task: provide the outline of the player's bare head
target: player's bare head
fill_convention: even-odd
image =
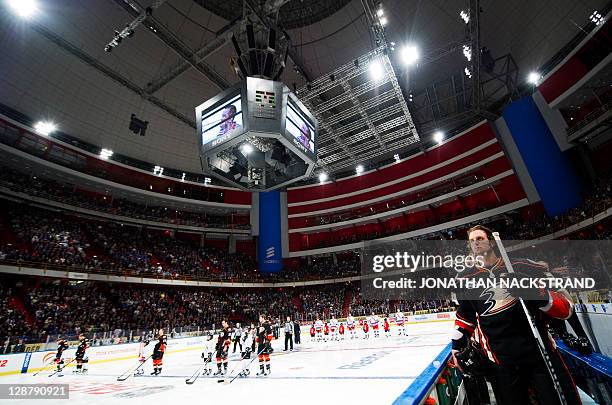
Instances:
[[[291,320],[290,316],[287,316],[286,318],[288,322]]]
[[[476,225],[467,231],[468,243],[468,247],[470,251],[474,254],[479,255],[486,255],[490,253],[495,245],[493,239],[492,231],[488,228],[484,226],[480,225]]]
[[[222,326],[225,328],[229,326],[228,322],[226,320],[222,320]]]
[[[262,314],[261,315],[260,313],[259,318],[260,323],[264,323],[265,322],[267,318],[266,319],[266,315]]]

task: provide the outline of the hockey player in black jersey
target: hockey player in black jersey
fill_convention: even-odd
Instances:
[[[263,313],[259,318],[260,325],[257,330],[256,342],[258,343],[257,350],[260,370],[257,374],[258,376],[271,374],[270,359],[271,343],[273,336],[271,325]]]
[[[222,324],[222,329],[219,335],[216,346],[216,354],[217,372],[213,375],[222,375],[227,373],[228,363],[228,355],[229,349],[231,342],[231,338],[229,325],[227,321],[223,319]],[[223,371],[221,370],[223,365]]]
[[[153,368],[154,369],[151,375],[158,375],[161,373],[163,364],[163,357],[166,349],[167,343],[167,335],[163,334],[163,330],[160,330],[157,342],[154,347],[152,356]]]
[[[57,349],[55,361],[58,373],[59,372],[60,372],[62,367],[61,367],[64,362],[62,358],[63,352],[69,347],[67,343],[63,338],[59,337],[57,341],[58,348]]]
[[[501,405],[530,404],[529,392],[535,393],[539,404],[559,404],[559,395],[556,390],[518,297],[525,292],[509,291],[500,294],[484,290],[480,293],[481,299],[459,299],[452,344],[453,362],[466,373],[483,374],[491,382],[497,403]],[[565,398],[568,404],[579,404],[580,400],[571,377],[552,341],[545,330],[548,319],[566,319],[572,314],[572,305],[564,295],[551,290],[537,290],[525,302],[536,319],[536,324],[544,341]],[[484,257],[484,266],[466,270],[462,276],[468,278],[493,277],[508,277],[508,271],[503,260],[498,254],[491,230],[482,226],[475,226],[468,231],[468,245],[473,255]],[[511,263],[515,273],[509,276],[545,277],[546,267],[544,263],[512,258]],[[478,345],[469,345],[470,340],[476,341]]]
[[[79,336],[79,345],[78,345],[75,357],[77,365],[74,371],[76,373],[86,373],[88,370],[87,366],[88,362],[88,358],[86,356],[86,351],[89,346],[89,340],[81,333]]]

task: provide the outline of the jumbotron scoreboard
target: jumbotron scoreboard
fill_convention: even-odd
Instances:
[[[315,165],[317,153],[317,123],[314,117],[290,90],[283,83],[265,79],[248,77],[239,84],[206,101],[195,109],[201,162],[204,173],[220,179],[232,185],[246,190],[261,191],[278,189],[311,175]]]

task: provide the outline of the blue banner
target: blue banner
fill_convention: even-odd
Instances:
[[[21,373],[23,374],[27,373],[32,355],[32,353],[30,352],[26,352],[25,355],[24,361],[22,366]]]
[[[280,191],[272,191],[270,192],[263,192],[259,193],[259,232],[258,259],[261,272],[278,272],[282,270],[283,262],[282,253],[281,230],[281,212]]]
[[[581,204],[581,182],[568,156],[561,151],[532,97],[526,96],[509,104],[503,111],[503,117],[511,133],[541,199],[547,213],[553,217]]]

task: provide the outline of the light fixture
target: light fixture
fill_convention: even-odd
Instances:
[[[38,3],[34,0],[8,0],[8,4],[15,14],[22,18],[28,18],[34,14],[38,8]]]
[[[364,170],[364,166],[360,164],[360,165],[357,166],[355,170],[357,175],[359,175],[363,173],[365,169]]]
[[[468,12],[461,10],[460,14],[460,18],[464,21],[465,24],[468,24],[470,19]]]
[[[154,168],[153,173],[156,175],[161,176],[163,174],[164,168],[156,165]]]
[[[253,148],[250,144],[246,143],[240,147],[240,150],[244,156],[248,155],[253,152]]]
[[[181,182],[184,182],[185,181],[186,173],[182,172],[184,173],[182,173]]]
[[[415,63],[419,58],[419,52],[417,47],[412,45],[407,45],[402,48],[401,52],[401,56],[403,63],[407,65],[411,65]]]
[[[590,15],[589,20],[592,22],[597,26],[598,26],[604,22],[604,19],[602,15],[596,10]]]
[[[401,160],[399,154],[395,154],[394,157],[395,161],[398,162]]]
[[[328,180],[328,174],[324,172],[320,172],[318,178],[320,183],[323,183]]]
[[[537,72],[533,71],[528,74],[527,79],[528,82],[534,85],[537,85],[539,82],[541,78],[541,75]]]
[[[378,17],[382,17],[384,14],[384,10],[382,8],[382,7],[377,10],[377,15]]]
[[[39,134],[45,136],[47,136],[57,130],[57,127],[53,122],[49,121],[38,121],[34,126],[35,131]]]
[[[381,25],[381,26],[385,26],[388,22],[387,18],[383,16],[384,17],[380,17],[379,21]]]
[[[472,74],[469,68],[466,67],[464,70],[465,75],[469,78],[473,77],[472,76]]]
[[[439,131],[434,132],[433,137],[434,141],[439,144],[444,140],[444,134],[442,131],[438,130]]]
[[[379,81],[383,79],[384,75],[384,68],[381,62],[377,59],[371,61],[369,67],[369,71],[371,79],[375,81]]]
[[[101,159],[107,160],[108,159],[112,156],[114,152],[112,150],[106,149],[102,149],[99,154]]]
[[[463,45],[462,50],[463,48],[463,54],[469,62],[472,58],[472,54],[471,47],[467,45]]]

